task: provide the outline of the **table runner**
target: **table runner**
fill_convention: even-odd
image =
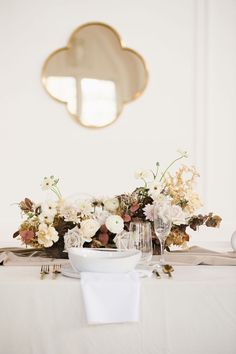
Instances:
[[[193,246],[188,249],[183,251],[184,250],[177,251],[165,252],[165,256],[166,262],[175,265],[213,265],[236,266],[236,252],[218,252],[210,250],[197,246]],[[37,265],[57,263],[64,264],[68,264],[70,260],[61,259],[57,259],[41,257],[35,257],[29,253],[29,256],[26,257],[20,256],[21,250],[24,255],[24,250],[16,248],[17,249],[8,248],[10,249],[0,249],[0,262],[7,266],[22,265]],[[159,260],[159,256],[153,256],[152,262],[156,262]]]

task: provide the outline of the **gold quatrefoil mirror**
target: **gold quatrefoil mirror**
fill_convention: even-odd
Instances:
[[[100,23],[88,23],[75,30],[71,36],[66,47],[57,50],[48,57],[43,67],[42,74],[42,78],[43,84],[49,94],[54,98],[66,104],[68,110],[76,121],[87,127],[103,127],[112,123],[120,114],[124,104],[130,102],[140,96],[147,85],[148,75],[145,63],[143,59],[138,53],[131,49],[125,47],[121,39],[115,30],[106,24]]]

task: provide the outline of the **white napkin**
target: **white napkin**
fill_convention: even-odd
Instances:
[[[81,285],[87,319],[89,324],[113,323],[128,322],[137,322],[139,318],[139,309],[140,283],[138,273],[134,271],[129,273],[104,273],[82,272],[81,275]]]

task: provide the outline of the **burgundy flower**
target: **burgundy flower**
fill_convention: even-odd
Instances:
[[[131,221],[131,216],[127,214],[126,213],[123,217],[124,222],[128,222]]]
[[[99,240],[104,246],[108,244],[109,238],[109,236],[107,232],[101,232],[99,235],[98,240],[99,238]]]

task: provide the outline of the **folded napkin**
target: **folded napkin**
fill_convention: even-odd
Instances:
[[[236,252],[218,252],[210,250],[196,246],[193,246],[188,249],[183,251],[184,250],[177,251],[165,252],[165,259],[167,263],[169,262],[174,265],[190,265],[194,266],[199,265],[203,265],[226,266],[236,266]],[[158,261],[159,257],[154,255],[153,261]]]
[[[129,273],[104,273],[82,272],[81,275],[81,285],[87,319],[89,324],[113,323],[128,322],[137,322],[139,318],[139,308],[140,286],[138,273],[134,271]]]

